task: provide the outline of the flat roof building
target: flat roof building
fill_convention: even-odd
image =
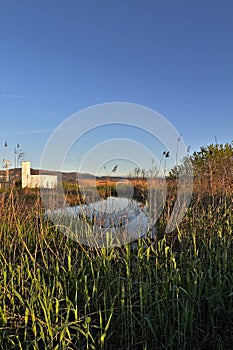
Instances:
[[[45,188],[52,189],[56,188],[57,184],[57,176],[53,175],[31,175],[30,162],[23,161],[22,164],[22,188],[28,187],[29,188]]]

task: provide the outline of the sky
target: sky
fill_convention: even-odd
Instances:
[[[14,168],[14,150],[18,142],[24,154],[24,160],[31,161],[32,168],[40,168],[43,151],[55,130],[71,116],[80,111],[95,105],[113,102],[121,102],[138,104],[156,111],[166,118],[176,129],[190,148],[191,153],[204,145],[215,143],[232,143],[233,136],[233,2],[229,0],[176,0],[120,1],[38,0],[0,0],[0,118],[1,122],[0,135],[0,145],[1,158],[10,159]],[[71,162],[68,157],[64,161],[64,167],[67,171],[77,170],[79,161],[94,147],[113,137],[115,131],[104,128],[97,132],[91,131],[78,143],[72,146],[69,152]],[[123,126],[117,132],[118,137],[127,137],[128,131],[132,140],[140,140],[157,151],[158,164],[164,147],[158,140],[152,140],[141,131]],[[99,163],[99,169],[106,169],[105,161],[93,157],[93,165]],[[89,163],[89,168],[82,168],[87,171],[94,171]],[[109,169],[115,164],[114,159],[109,165]]]

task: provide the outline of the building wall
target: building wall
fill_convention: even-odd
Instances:
[[[30,177],[30,162],[22,162],[22,188],[26,187],[28,186],[28,182]]]
[[[57,176],[45,175],[30,175],[27,188],[28,187],[33,188],[47,188],[52,189],[56,187],[57,185]]]
[[[52,189],[56,187],[57,185],[57,176],[49,175],[31,175],[30,172],[30,162],[22,162],[22,188],[28,187],[29,188],[47,188]]]

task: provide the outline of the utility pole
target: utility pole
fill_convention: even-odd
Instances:
[[[10,178],[9,173],[9,168],[11,164],[10,159],[9,161],[6,157],[8,144],[6,143],[8,142],[5,142],[4,147],[4,152],[2,162],[2,166],[4,170],[5,168],[6,173],[5,182],[9,182]]]
[[[15,159],[15,168],[18,168],[19,152],[20,150],[19,151],[20,146],[18,142],[17,145],[14,149]]]

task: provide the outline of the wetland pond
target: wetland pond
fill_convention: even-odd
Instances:
[[[47,210],[45,213],[45,217],[52,222],[66,235],[82,244],[94,247],[113,246],[120,245],[132,242],[141,237],[145,236],[149,230],[149,217],[146,206],[141,203],[131,199],[120,197],[108,197],[107,199],[103,199],[92,203],[70,207],[65,207],[54,210]]]

